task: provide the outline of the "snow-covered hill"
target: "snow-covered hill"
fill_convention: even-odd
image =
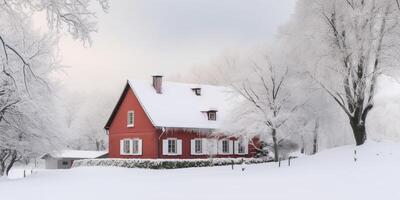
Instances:
[[[354,147],[348,146],[328,150],[313,156],[308,156],[292,160],[292,166],[288,167],[286,160],[280,168],[274,163],[246,166],[246,170],[242,171],[238,165],[232,171],[230,166],[220,167],[167,170],[156,170],[88,167],[65,170],[45,170],[39,171],[25,179],[0,179],[0,195],[1,199],[21,200],[26,199],[53,199],[64,200],[89,199],[104,200],[127,199],[155,199],[172,200],[189,199],[193,200],[224,199],[234,200],[239,199],[312,200],[353,200],[400,199],[399,181],[400,177],[400,144],[386,143],[369,143],[357,149],[357,161],[354,163]]]

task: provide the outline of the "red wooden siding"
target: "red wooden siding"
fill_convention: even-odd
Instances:
[[[132,158],[136,157],[149,158],[158,158],[158,134],[152,124],[150,120],[141,106],[138,100],[131,89],[128,89],[122,97],[123,99],[113,119],[109,128],[109,157],[114,158]],[[120,155],[120,140],[125,138],[138,138],[142,139],[142,156]],[[134,110],[134,127],[127,127],[127,112]]]
[[[207,136],[203,134],[200,134],[195,132],[180,130],[173,130],[175,131],[170,131],[163,134],[162,135],[160,140],[158,150],[159,148],[159,154],[161,158],[177,158],[181,159],[194,158],[207,158],[210,156],[208,155],[191,155],[191,141],[192,139],[201,138],[206,138]],[[172,138],[181,139],[182,141],[182,155],[162,155],[162,139]],[[219,158],[230,157],[252,157],[255,152],[255,150],[253,146],[249,144],[249,146],[248,150],[249,154],[247,155],[236,155],[232,154],[226,155],[215,155],[215,157],[221,157]],[[237,140],[234,138],[230,138],[230,140]]]

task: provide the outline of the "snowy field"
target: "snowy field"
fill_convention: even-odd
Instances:
[[[358,149],[357,153],[358,161],[354,162],[354,147],[348,146],[324,151],[315,156],[302,157],[292,161],[292,166],[288,167],[285,161],[280,169],[276,163],[262,164],[247,166],[245,171],[241,171],[239,165],[232,171],[230,166],[206,168],[199,168],[168,170],[156,170],[113,168],[85,167],[68,170],[41,170],[24,179],[0,179],[0,199],[24,200],[28,199],[65,200],[88,199],[104,200],[127,199],[146,199],[181,200],[185,199],[198,200],[227,199],[231,200],[240,199],[260,199],[287,200],[291,199],[302,200],[357,200],[400,199],[399,183],[400,179],[400,144],[382,143],[370,143]]]

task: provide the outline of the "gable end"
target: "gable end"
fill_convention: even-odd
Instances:
[[[119,108],[123,101],[124,100],[129,88],[130,88],[128,81],[127,84],[126,84],[124,89],[119,99],[110,116],[104,128],[104,129],[108,130],[111,125],[112,122],[114,118],[117,113]]]

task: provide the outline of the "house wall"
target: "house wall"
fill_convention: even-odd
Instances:
[[[54,158],[50,156],[48,156],[45,160],[45,168],[48,169],[67,169],[71,168],[72,164],[75,159],[65,158]],[[64,165],[63,162],[67,162],[67,165]]]
[[[58,160],[54,158],[49,156],[49,158],[48,156],[45,160],[45,168],[48,169],[58,169]]]
[[[64,158],[60,159],[59,159],[57,163],[58,165],[58,169],[70,169],[73,163],[74,159]],[[63,162],[66,162],[66,165],[63,164]]]
[[[208,155],[191,155],[191,141],[192,139],[201,138],[207,138],[207,134],[202,134],[191,131],[181,130],[175,130],[173,131],[169,131],[162,134],[160,139],[159,146],[159,158],[185,159],[192,158],[207,158],[210,156]],[[182,155],[163,155],[162,152],[162,140],[167,139],[169,138],[174,138],[183,140],[182,141]],[[248,149],[248,154],[246,155],[236,155],[232,154],[226,155],[220,155],[218,154],[212,156],[214,157],[221,158],[225,158],[230,157],[228,158],[247,157],[251,157],[255,155],[256,150],[253,145],[249,144]],[[234,141],[236,140],[236,138],[232,137],[228,139]],[[224,137],[220,137],[221,139]],[[258,145],[257,141],[256,144]]]
[[[141,106],[138,100],[131,89],[129,89],[126,92],[122,102],[110,126],[109,131],[109,158],[158,158],[158,134],[147,115]],[[138,138],[142,139],[142,156],[124,155],[120,155],[120,140],[125,138]],[[132,110],[135,112],[134,117],[134,127],[127,127],[127,113]]]

